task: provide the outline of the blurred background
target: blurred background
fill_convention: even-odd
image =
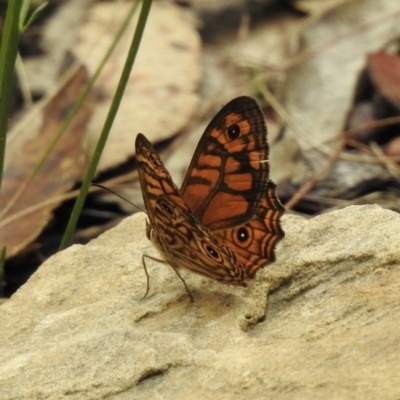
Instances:
[[[270,147],[270,177],[278,186],[278,195],[288,212],[310,217],[349,205],[374,203],[400,212],[400,60],[399,55],[400,3],[396,0],[201,0],[154,1],[136,62],[98,169],[96,180],[143,208],[135,161],[134,143],[137,133],[142,132],[153,143],[178,186],[182,182],[196,145],[207,124],[223,105],[235,97],[245,95],[255,97],[265,113]],[[78,113],[32,180],[26,181],[64,122],[68,111],[74,105],[88,80],[94,74],[132,7],[132,1],[52,0],[21,37],[15,73],[3,182],[0,197],[0,246],[7,245],[7,259],[0,285],[0,297],[7,297],[14,293],[46,259],[57,251],[78,191],[106,117],[125,61],[137,20],[135,14]],[[138,210],[113,194],[93,188],[85,204],[73,242],[84,244]],[[0,20],[4,21],[8,1],[0,1]],[[41,5],[43,1],[32,1],[32,10]]]

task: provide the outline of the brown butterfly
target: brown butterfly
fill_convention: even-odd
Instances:
[[[255,100],[249,97],[237,97],[224,106],[208,125],[198,144],[181,189],[177,188],[153,147],[143,134],[138,134],[136,140],[136,152],[140,182],[145,206],[149,220],[146,225],[147,236],[161,254],[163,261],[143,254],[143,265],[146,258],[170,264],[183,282],[192,300],[192,296],[178,270],[184,268],[224,283],[244,286],[246,277],[251,278],[260,267],[275,259],[274,246],[284,236],[279,219],[285,210],[276,195],[276,186],[269,178],[267,132],[263,114]],[[149,289],[148,281],[147,285],[146,296]]]

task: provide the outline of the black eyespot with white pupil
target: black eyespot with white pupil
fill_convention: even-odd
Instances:
[[[232,124],[234,125],[230,125],[227,129],[227,132],[228,136],[231,140],[236,139],[240,136],[241,131],[239,125],[235,124]]]
[[[161,203],[161,206],[166,213],[170,215],[172,215],[172,211],[170,207],[165,203]]]
[[[239,229],[237,233],[237,238],[239,242],[246,242],[249,238],[249,233],[247,229],[243,227]]]
[[[205,248],[209,255],[211,255],[214,259],[218,259],[219,257],[219,252],[209,245],[206,245]]]

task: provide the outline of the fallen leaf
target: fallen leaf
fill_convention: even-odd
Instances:
[[[400,59],[397,55],[393,55],[386,52],[380,51],[380,52],[369,54],[367,58],[367,67],[365,73],[362,73],[358,84],[358,88],[355,97],[355,104],[349,114],[348,128],[357,128],[348,135],[349,139],[350,138],[366,144],[373,141],[382,144],[386,144],[393,136],[397,135],[398,127],[393,125],[373,127],[373,122],[380,119],[399,115],[400,105],[400,98],[399,94],[400,86]],[[365,129],[357,129],[365,125]],[[371,123],[371,128],[368,127],[368,123]]]
[[[172,4],[153,3],[137,58],[106,147],[99,164],[99,171],[121,164],[134,154],[134,141],[137,133],[144,132],[152,143],[170,137],[183,128],[194,111],[198,103],[198,86],[201,72],[200,65],[200,41],[197,31],[182,9]],[[108,48],[131,6],[130,2],[94,3],[90,9],[87,21],[80,31],[80,42],[75,49],[78,56],[87,66],[91,74],[96,69],[103,55]],[[89,125],[89,133],[93,147],[101,131],[125,61],[136,24],[135,17],[96,83],[96,89],[101,95],[97,102],[93,117]]]
[[[0,247],[7,246],[7,258],[11,257],[23,249],[37,237],[42,230],[46,226],[57,203],[29,212],[30,209],[55,196],[67,192],[77,181],[81,180],[86,164],[86,151],[82,144],[84,137],[86,125],[91,113],[89,101],[83,105],[38,172],[33,178],[29,179],[30,174],[47,147],[54,137],[76,99],[87,79],[87,73],[82,66],[72,77],[54,96],[43,109],[42,124],[33,136],[29,124],[24,121],[20,122],[25,130],[16,127],[10,135],[9,145],[6,150],[5,168],[0,203]],[[35,121],[34,127],[38,120],[38,116],[31,113],[27,117]],[[28,140],[24,140],[19,137],[13,140],[15,135],[23,135],[30,136]],[[41,111],[40,105],[36,108]]]
[[[393,138],[388,144],[383,147],[384,154],[391,157],[400,157],[400,136]]]
[[[368,70],[370,78],[379,92],[383,96],[399,109],[400,107],[400,57],[397,55],[391,54],[384,52],[379,52],[368,55]]]

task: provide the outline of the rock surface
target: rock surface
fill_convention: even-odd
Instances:
[[[183,274],[196,300],[192,304],[181,283],[172,270],[161,264],[148,263],[151,287],[148,298],[141,301],[146,284],[141,258],[143,252],[155,255],[144,233],[144,215],[139,213],[85,246],[74,246],[48,260],[12,298],[0,307],[0,399],[155,399],[197,398],[208,399],[358,399],[367,398],[400,399],[400,215],[376,206],[361,206],[347,208],[307,220],[291,215],[284,216],[285,239],[278,245],[277,262],[259,271],[247,288],[230,287],[190,274]]]

